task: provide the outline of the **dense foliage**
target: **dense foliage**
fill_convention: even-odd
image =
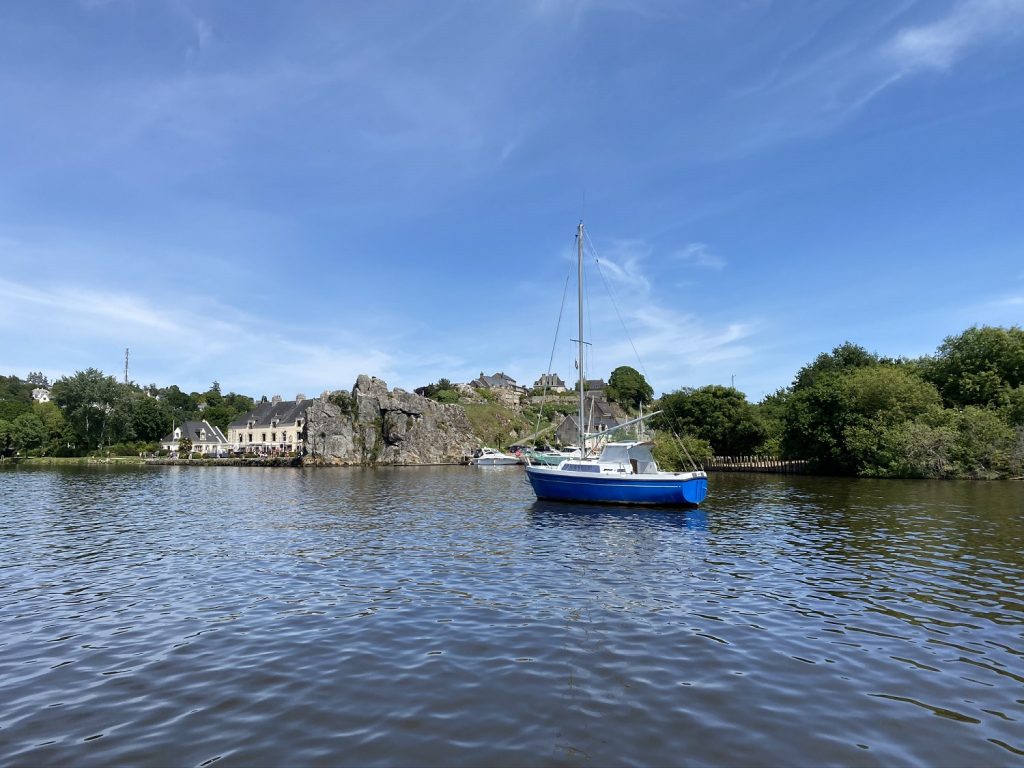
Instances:
[[[641,405],[647,405],[653,401],[653,389],[640,372],[629,366],[620,366],[611,372],[606,390],[606,395],[609,399],[634,412],[639,409]]]
[[[716,455],[777,455],[808,461],[818,472],[883,477],[962,477],[985,478],[1019,476],[1024,470],[1024,332],[1019,328],[976,327],[944,340],[934,355],[916,360],[882,358],[849,341],[820,356],[797,372],[791,385],[751,405],[740,392],[727,387],[713,386],[682,390],[663,396],[656,406],[664,410],[657,427],[708,441]]]
[[[203,419],[223,429],[236,417],[254,407],[252,398],[234,393],[222,395],[216,381],[206,393],[184,393],[176,386],[160,389],[153,385],[146,387],[122,383],[93,367],[58,380],[52,386],[50,403],[33,402],[31,392],[36,387],[50,384],[42,374],[33,372],[24,382],[15,376],[0,377],[0,454],[19,453],[23,455],[62,456],[82,455],[95,451],[136,453],[141,450],[152,449],[159,440],[171,432],[173,424]]]
[[[658,406],[663,413],[654,420],[654,427],[683,435],[688,435],[707,441],[716,455],[749,455],[757,451],[766,438],[766,430],[753,405],[747,401],[745,395],[734,388],[715,385],[710,385],[696,389],[686,388],[662,397]]]

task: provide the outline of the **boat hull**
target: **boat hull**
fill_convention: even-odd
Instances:
[[[547,466],[556,466],[562,462],[566,457],[562,455],[537,453],[529,452],[527,456],[532,464]]]
[[[707,478],[704,472],[682,473],[661,473],[649,476],[606,473],[574,472],[538,467],[526,467],[527,476],[537,497],[543,499],[595,503],[697,507],[707,496]]]
[[[470,464],[474,466],[505,466],[516,465],[521,463],[519,459],[510,457],[483,457],[470,460]]]

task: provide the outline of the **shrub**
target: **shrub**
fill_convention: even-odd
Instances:
[[[338,407],[343,415],[352,415],[355,410],[355,398],[347,391],[340,390],[334,392],[328,397],[328,401]]]
[[[431,399],[443,404],[455,404],[459,402],[460,396],[457,390],[451,389],[446,389],[435,392]]]
[[[699,464],[708,461],[713,455],[712,447],[706,440],[689,436],[683,436],[677,441],[674,436],[666,432],[662,431],[657,433],[654,440],[653,454],[660,468],[667,471],[686,471],[693,468],[689,457]]]

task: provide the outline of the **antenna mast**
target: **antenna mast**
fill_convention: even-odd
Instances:
[[[584,395],[585,381],[584,350],[585,344],[584,339],[583,286],[583,243],[584,227],[582,219],[578,226],[577,236],[578,254],[578,336],[579,384],[579,409],[578,416],[581,457],[586,458],[586,442],[584,422]]]
[[[129,348],[125,348],[125,353],[124,381],[124,385],[128,385],[129,381]]]

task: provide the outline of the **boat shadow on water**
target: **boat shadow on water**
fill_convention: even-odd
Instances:
[[[708,529],[708,516],[704,510],[697,508],[685,508],[666,506],[635,506],[611,504],[598,504],[536,500],[526,510],[532,524],[543,526],[554,526],[567,525],[577,527],[612,524],[616,525],[641,523],[663,528],[667,527],[703,531]]]

